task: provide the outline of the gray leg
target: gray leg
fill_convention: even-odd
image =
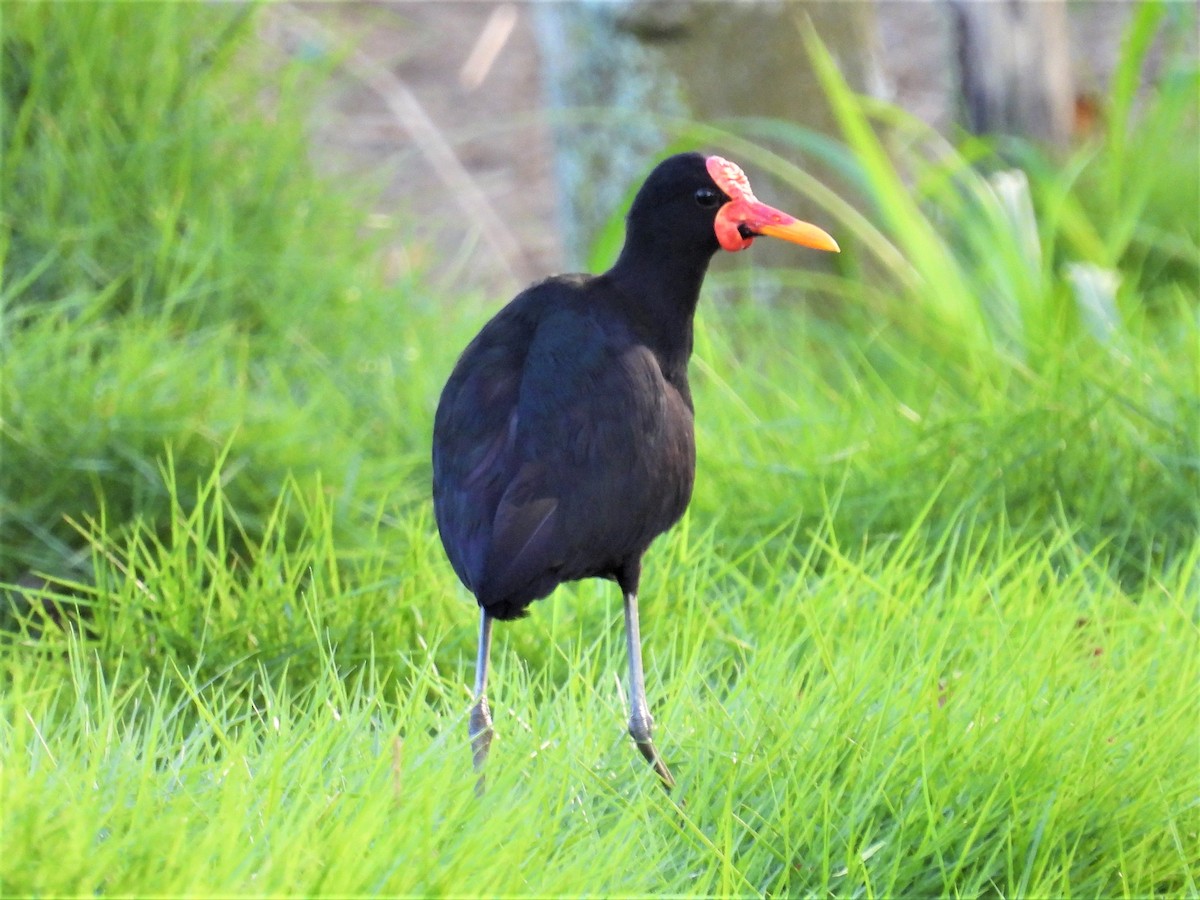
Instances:
[[[483,793],[484,781],[482,770],[487,757],[493,735],[492,720],[486,692],[493,619],[485,610],[481,609],[479,644],[474,691],[475,702],[471,709],[469,723],[469,734],[472,745],[474,766],[478,774],[477,793]]]
[[[624,593],[624,605],[630,672],[631,715],[628,729],[638,748],[657,773],[666,789],[671,790],[675,782],[665,763],[657,751],[652,740],[653,719],[650,713],[646,697],[640,641],[640,631],[636,591],[631,590]]]

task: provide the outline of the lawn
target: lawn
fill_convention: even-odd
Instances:
[[[676,126],[678,145],[710,147],[817,200],[844,250],[835,270],[726,270],[710,277],[699,316],[693,373],[699,458],[696,497],[684,521],[649,551],[642,586],[642,632],[657,741],[680,785],[667,796],[628,739],[621,598],[610,583],[563,587],[520,622],[498,625],[490,690],[497,729],[484,796],[476,798],[467,731],[477,611],[441,553],[428,494],[432,410],[457,353],[504,298],[439,295],[421,272],[390,278],[379,261],[384,243],[412,236],[367,229],[365,192],[320,178],[307,163],[306,106],[336,60],[261,60],[253,10],[195,4],[25,5],[3,8],[3,143],[0,310],[0,672],[0,891],[10,895],[836,895],[1196,896],[1200,891],[1200,595],[1200,72],[1176,45],[1193,25],[1179,7],[1145,3],[1133,18],[1100,134],[1059,160],[1019,143],[948,142],[894,109],[851,95],[817,41],[810,46],[842,132],[833,140],[776,121]],[[1136,77],[1157,34],[1170,61],[1160,87],[1139,103]],[[808,154],[835,166],[849,187],[834,195],[793,164]]]

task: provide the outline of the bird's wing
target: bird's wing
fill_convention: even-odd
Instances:
[[[517,401],[513,451],[519,463],[497,506],[478,595],[482,602],[521,607],[546,594],[564,580],[609,573],[631,556],[640,554],[654,537],[675,520],[690,494],[692,464],[690,409],[676,424],[680,447],[670,448],[672,431],[662,375],[652,354],[581,309],[568,307],[548,315],[538,328],[525,363]],[[663,485],[664,468],[679,471],[687,486]],[[663,465],[671,452],[677,452],[681,466]]]
[[[517,430],[517,403],[526,357],[537,326],[536,311],[519,297],[486,325],[463,353],[441,395],[434,423],[432,464],[435,514],[445,550],[458,576],[469,589],[477,591],[482,578],[485,555],[491,540],[493,521],[499,501],[515,475],[518,465],[514,452]]]
[[[690,411],[676,394],[677,409],[664,409],[671,402],[654,356],[613,325],[563,297],[570,286],[559,283],[551,291],[533,287],[488,323],[463,354],[442,395],[435,419],[433,457],[435,514],[446,551],[458,575],[484,606],[502,618],[518,614],[528,603],[549,593],[559,582],[606,573],[644,548],[677,518],[690,495],[693,458]]]

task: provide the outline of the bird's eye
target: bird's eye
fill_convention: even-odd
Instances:
[[[720,203],[720,196],[715,190],[708,188],[699,188],[695,193],[694,197],[699,206],[706,208],[716,208]]]

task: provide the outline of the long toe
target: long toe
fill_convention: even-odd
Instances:
[[[654,744],[652,738],[653,721],[648,714],[640,715],[634,714],[631,718],[629,725],[629,731],[641,753],[657,774],[668,791],[675,786],[675,781],[668,768]]]
[[[474,767],[477,773],[476,794],[482,796],[485,784],[483,771],[494,732],[492,719],[486,697],[480,697],[479,701],[471,709],[469,720],[469,735],[472,747]]]
[[[675,781],[670,771],[651,740],[647,739],[636,741],[637,747],[659,777],[665,790],[670,791],[675,785]]]

